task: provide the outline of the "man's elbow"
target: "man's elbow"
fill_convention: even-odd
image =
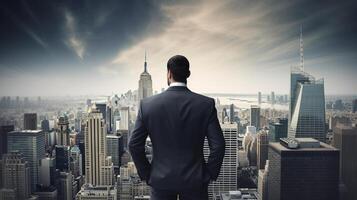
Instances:
[[[136,146],[130,139],[128,146],[129,153],[132,155],[135,153]]]

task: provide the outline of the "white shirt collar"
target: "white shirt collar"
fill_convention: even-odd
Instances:
[[[184,83],[182,82],[174,82],[172,83],[171,83],[169,87],[177,86],[186,87],[188,86]]]

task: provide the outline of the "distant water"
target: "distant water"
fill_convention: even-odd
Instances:
[[[236,107],[244,109],[249,109],[251,105],[256,105],[260,106],[263,109],[269,109],[267,108],[278,110],[289,110],[289,106],[288,103],[281,104],[281,103],[272,105],[272,104],[267,102],[267,97],[264,95],[262,95],[262,103],[259,105],[258,103],[258,99],[257,95],[253,95],[235,94],[234,95],[230,94],[205,94],[217,100],[217,97],[219,100],[221,105],[227,105],[234,104]]]

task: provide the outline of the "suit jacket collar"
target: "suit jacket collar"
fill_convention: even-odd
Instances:
[[[170,87],[165,91],[191,91],[185,86],[172,86]]]

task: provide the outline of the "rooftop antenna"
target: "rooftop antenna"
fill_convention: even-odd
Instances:
[[[144,68],[144,72],[147,72],[147,60],[146,62],[147,58],[147,54],[145,49],[145,57]]]
[[[302,25],[300,25],[300,67],[303,72],[304,70],[304,63],[303,48],[303,40],[302,29]]]

